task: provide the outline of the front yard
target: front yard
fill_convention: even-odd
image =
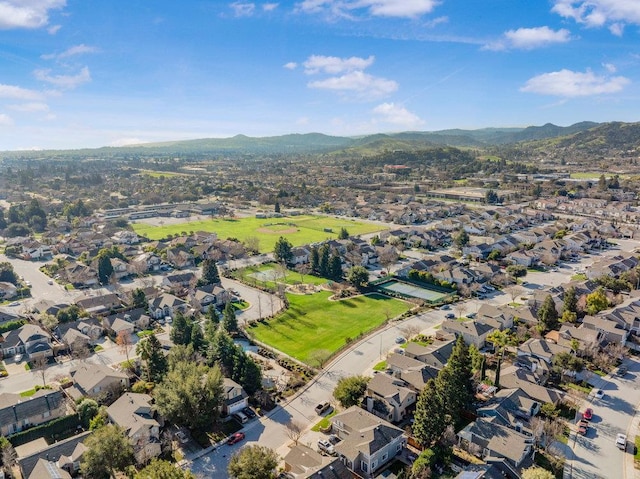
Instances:
[[[403,301],[380,295],[358,296],[337,301],[329,301],[332,292],[323,291],[309,295],[287,295],[290,305],[289,309],[271,320],[257,323],[254,327],[248,328],[248,333],[260,341],[303,362],[309,362],[313,350],[326,350],[333,354],[348,342],[384,323],[387,319],[395,317],[409,310],[413,306]]]

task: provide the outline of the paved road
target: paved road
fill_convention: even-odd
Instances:
[[[396,347],[395,338],[402,335],[402,329],[411,326],[417,326],[424,330],[433,331],[433,327],[444,320],[444,311],[433,310],[400,322],[392,323],[385,328],[357,343],[353,347],[339,355],[304,391],[288,403],[278,407],[267,417],[252,421],[244,429],[247,442],[257,442],[261,445],[275,449],[282,457],[288,450],[288,440],[285,424],[291,420],[310,426],[319,420],[313,407],[323,401],[332,401],[332,392],[340,378],[363,373],[371,369],[373,365],[382,359],[390,349]],[[230,456],[239,446],[224,446],[193,461],[188,467],[200,477],[226,477],[226,469]],[[315,433],[307,432],[301,439],[301,443],[309,443],[315,448]]]
[[[632,460],[632,442],[637,430],[631,430],[631,425],[640,400],[640,361],[636,359],[629,359],[625,361],[629,369],[628,374],[622,378],[608,376],[602,379],[598,387],[604,391],[605,395],[602,399],[590,398],[586,400],[582,406],[582,411],[587,407],[592,407],[594,411],[594,418],[586,436],[572,434],[569,445],[573,447],[573,460],[569,461],[565,473],[565,479],[633,479],[636,474],[630,475],[627,470],[633,471],[633,467],[629,468],[627,463]],[[627,452],[620,451],[615,444],[615,440],[618,433],[628,434],[629,441]]]

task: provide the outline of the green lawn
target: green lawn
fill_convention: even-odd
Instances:
[[[262,219],[251,217],[232,219],[209,219],[171,225],[155,226],[137,222],[132,225],[136,233],[154,240],[159,240],[165,238],[169,235],[178,235],[185,231],[199,231],[216,232],[219,238],[223,239],[231,237],[236,238],[242,241],[250,237],[258,237],[260,252],[271,252],[279,236],[285,236],[295,247],[328,239],[336,239],[342,227],[346,228],[350,235],[357,235],[381,231],[382,227],[377,225],[349,220],[323,216],[302,215],[293,217]]]
[[[337,410],[334,408],[332,412],[328,414],[321,420],[310,429],[315,432],[319,432],[323,430],[326,430],[330,423],[330,419],[337,414]]]
[[[327,290],[309,295],[287,295],[290,303],[289,309],[272,320],[260,323],[248,331],[258,340],[302,361],[307,361],[314,350],[327,350],[333,353],[343,346],[348,338],[354,339],[384,323],[388,317],[394,317],[410,309],[411,304],[381,295],[359,296],[338,301],[328,301],[332,293]]]
[[[260,285],[271,288],[276,288],[276,282],[267,280],[263,281],[259,280],[254,274],[260,272],[272,272],[277,275],[279,266],[273,263],[269,263],[263,265],[248,267],[237,271],[232,275],[236,278],[253,285]],[[298,283],[320,285],[327,283],[326,279],[310,275],[302,275],[294,271],[286,269],[284,278],[278,276],[278,282],[283,282],[289,285],[300,284]]]

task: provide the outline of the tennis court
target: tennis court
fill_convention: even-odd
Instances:
[[[396,280],[391,280],[378,286],[380,290],[398,294],[398,295],[422,299],[428,302],[433,303],[441,301],[449,295],[446,293],[437,291],[417,286]]]

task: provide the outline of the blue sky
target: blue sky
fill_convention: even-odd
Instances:
[[[549,122],[564,126],[580,121],[637,121],[640,110],[640,0],[302,0],[298,1],[112,0],[0,0],[0,150],[113,146],[145,142],[237,135],[261,136],[313,132],[340,135],[357,135],[380,132],[539,125]]]

